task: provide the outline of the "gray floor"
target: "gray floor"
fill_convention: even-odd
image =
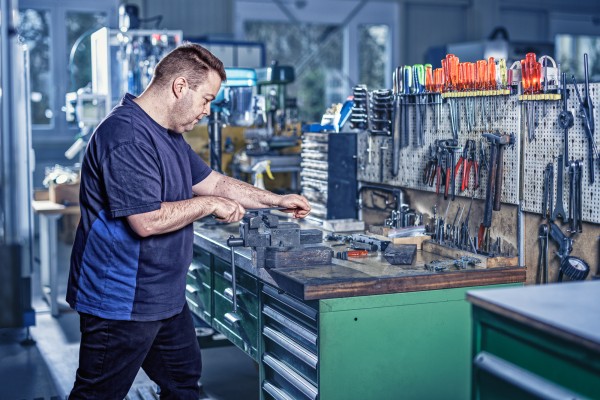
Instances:
[[[79,335],[78,315],[64,306],[58,319],[50,315],[48,304],[43,300],[39,283],[39,267],[36,263],[33,279],[33,305],[36,312],[36,325],[31,328],[31,336],[35,341],[35,345],[25,346],[20,343],[26,336],[26,329],[0,329],[0,400],[62,399],[67,396],[72,386],[78,362]],[[205,398],[219,400],[259,399],[258,373],[255,362],[235,346],[202,349],[203,365],[202,384]],[[152,392],[155,386],[141,370],[129,394],[130,399],[148,399],[155,398]],[[64,299],[64,292],[66,288],[67,264],[70,246],[61,242],[59,249],[61,284],[59,299]]]

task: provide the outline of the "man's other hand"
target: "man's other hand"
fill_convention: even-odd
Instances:
[[[213,214],[218,221],[230,223],[240,221],[244,216],[246,211],[244,207],[239,203],[237,201],[215,196],[213,197],[214,203],[214,209]]]
[[[299,195],[293,194],[281,196],[277,205],[277,206],[281,207],[285,207],[284,212],[293,213],[294,218],[304,218],[310,213],[311,209],[310,205],[308,201],[305,197]]]

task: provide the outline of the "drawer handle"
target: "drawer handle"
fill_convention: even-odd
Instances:
[[[305,328],[298,324],[288,317],[275,310],[271,306],[265,305],[263,309],[263,314],[271,318],[275,321],[311,343],[316,346],[317,344],[317,335]]]
[[[278,374],[304,394],[304,395],[313,400],[316,400],[318,396],[318,392],[317,388],[282,362],[268,354],[265,354],[263,358],[263,362],[273,369]]]
[[[486,352],[480,352],[474,359],[475,374],[484,371],[536,397],[550,400],[569,399],[583,399],[582,396],[520,367]]]
[[[191,285],[186,285],[186,291],[191,294],[196,294],[199,290],[198,288],[194,287]]]
[[[270,339],[289,352],[297,358],[302,361],[306,364],[314,369],[316,369],[318,365],[318,358],[312,353],[305,349],[289,338],[282,333],[268,327],[264,327],[263,332],[264,336]]]
[[[287,295],[279,293],[276,289],[270,286],[264,285],[263,288],[263,293],[269,297],[281,303],[282,303],[307,317],[313,321],[317,321],[318,311],[310,307],[298,300],[296,300]]]
[[[277,387],[268,381],[265,380],[263,384],[263,389],[273,397],[274,399],[279,400],[293,400],[293,398],[288,395],[284,390]]]
[[[223,292],[224,297],[225,297],[231,301],[233,301],[233,290],[231,287],[227,287]],[[237,289],[236,294],[238,297],[241,296],[242,293],[239,289],[238,291]]]

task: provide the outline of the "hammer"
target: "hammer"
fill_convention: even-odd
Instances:
[[[480,244],[483,239],[485,229],[491,227],[492,217],[492,210],[499,211],[501,206],[500,202],[501,198],[503,174],[503,155],[505,146],[514,144],[515,138],[513,134],[502,134],[498,133],[484,133],[483,136],[491,143],[490,156],[490,161],[488,164],[488,178],[486,192],[484,215],[483,222],[480,227],[478,238]]]

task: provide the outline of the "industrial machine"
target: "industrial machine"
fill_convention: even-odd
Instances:
[[[102,28],[92,34],[91,38],[92,58],[92,93],[106,96],[105,109],[106,116],[126,92],[136,95],[141,94],[151,80],[154,68],[158,61],[182,42],[182,32],[175,30],[131,30],[125,31],[106,28]]]
[[[134,14],[124,14],[119,17],[127,20],[127,25],[123,21],[119,30],[106,28],[102,28],[91,34],[92,72],[92,82],[88,85],[66,95],[66,105],[65,109],[67,121],[75,121],[80,129],[75,141],[65,153],[65,158],[74,159],[85,148],[87,141],[86,137],[112,109],[126,92],[137,96],[146,88],[152,78],[154,68],[161,58],[182,42],[182,31],[148,30],[129,30],[130,18],[134,18]],[[75,47],[81,41],[77,39]],[[138,22],[132,26],[139,26]]]
[[[283,67],[274,63],[270,67],[257,69],[241,68],[226,68],[227,80],[222,84],[222,88],[211,106],[211,115],[209,119],[209,130],[211,166],[214,170],[222,171],[221,157],[223,144],[221,139],[223,126],[227,125],[232,126],[245,127],[244,136],[245,147],[233,158],[232,172],[234,176],[240,177],[241,173],[252,174],[254,166],[265,161],[269,161],[272,173],[292,172],[291,191],[297,191],[298,184],[297,174],[300,170],[300,153],[294,149],[299,143],[300,138],[293,126],[297,116],[295,101],[287,97],[286,85],[294,81],[293,67]]]
[[[221,159],[222,151],[222,129],[224,125],[240,126],[244,127],[253,125],[256,121],[260,119],[259,112],[260,107],[258,103],[260,101],[255,94],[256,82],[256,74],[255,70],[247,68],[226,68],[227,80],[223,82],[219,91],[216,97],[211,104],[211,111],[208,128],[209,132],[210,162],[211,169],[222,173],[222,163]]]

